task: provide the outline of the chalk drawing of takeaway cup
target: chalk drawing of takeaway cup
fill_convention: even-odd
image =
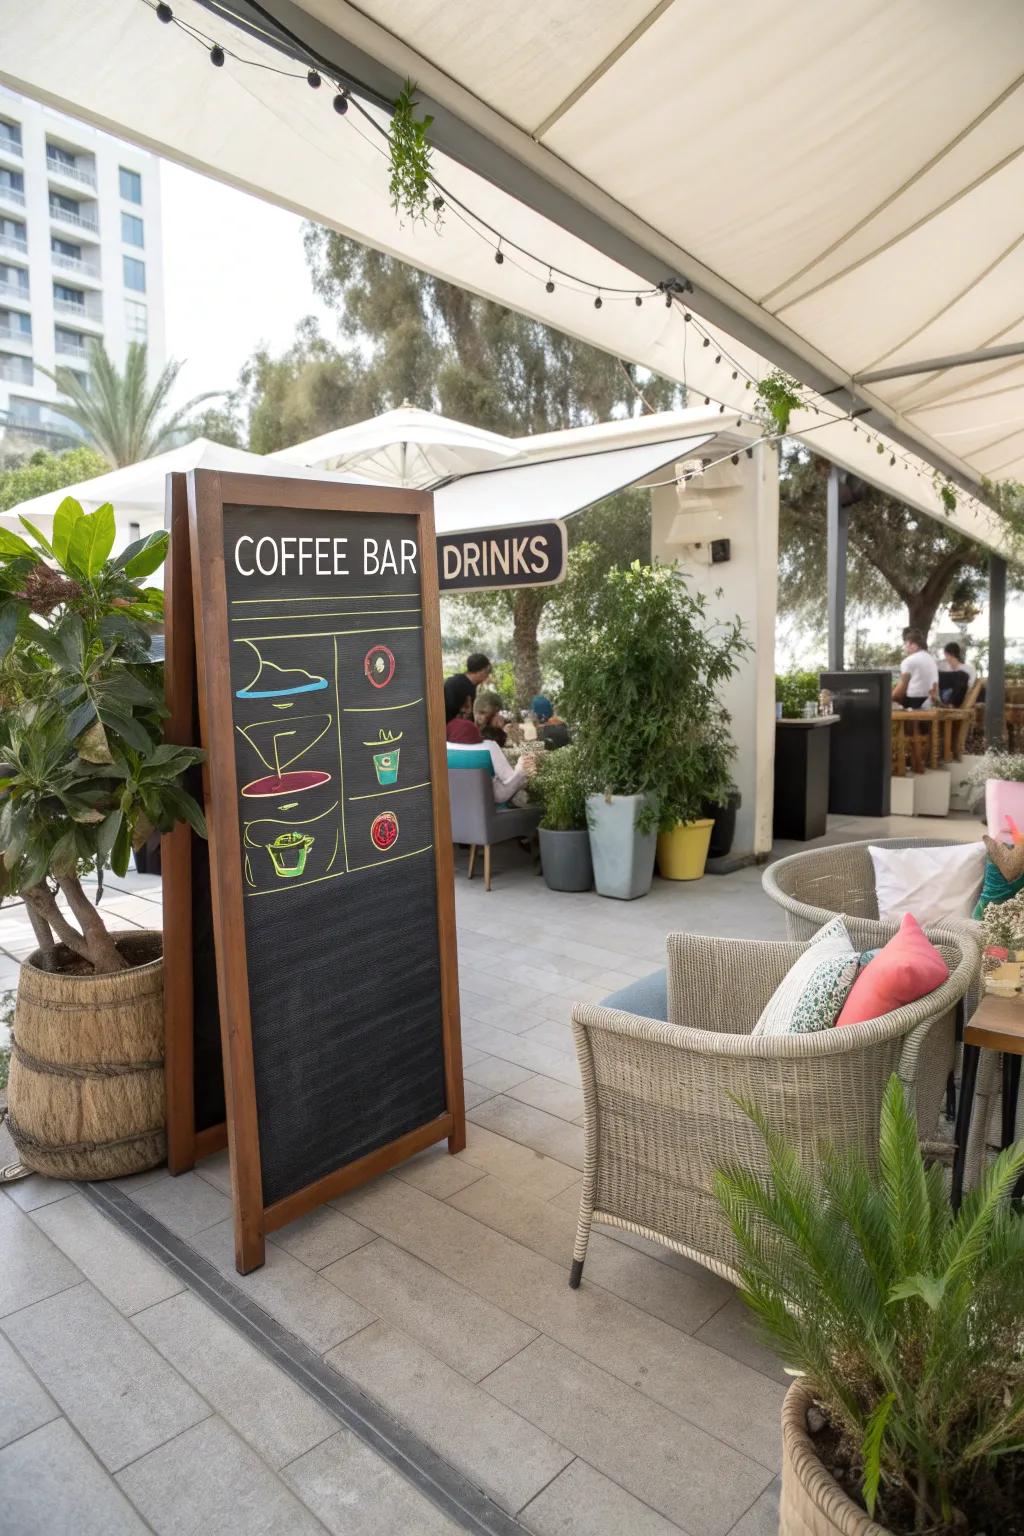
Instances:
[[[393,785],[398,779],[400,749],[398,745],[402,738],[403,732],[391,733],[382,729],[376,741],[363,742],[365,746],[376,749],[373,754],[373,762],[378,783],[382,785]]]
[[[314,840],[312,836],[294,831],[282,833],[267,845],[267,851],[271,859],[275,873],[279,878],[288,879],[300,877],[305,871],[308,854]]]

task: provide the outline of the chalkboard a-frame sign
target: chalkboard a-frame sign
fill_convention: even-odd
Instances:
[[[265,1234],[445,1137],[454,1152],[464,1145],[452,865],[446,767],[435,541],[430,493],[194,471],[187,478],[197,688],[209,841],[210,885],[238,1268],[243,1274],[263,1262]]]

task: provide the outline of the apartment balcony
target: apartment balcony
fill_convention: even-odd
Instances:
[[[47,167],[49,179],[94,189],[97,185],[95,172],[78,166],[71,166],[51,154],[47,153]]]
[[[0,184],[0,206],[13,207],[19,210],[25,208],[25,197],[24,193],[8,186]]]
[[[84,327],[92,331],[98,331],[102,329],[103,322],[102,313],[98,306],[94,311],[90,305],[80,305],[71,301],[54,298],[53,305],[55,314],[72,320],[76,326]]]
[[[20,353],[26,353],[31,354],[32,346],[32,334],[10,325],[0,322],[0,343],[6,348],[14,348]]]
[[[94,214],[76,214],[64,210],[51,202],[49,210],[51,221],[75,229],[78,234],[90,239],[99,239],[98,217]]]
[[[0,353],[0,381],[22,385],[32,385],[34,378],[34,370],[30,358],[24,358],[20,356],[7,356]]]
[[[55,337],[55,350],[58,360],[66,360],[79,364],[88,361],[88,349],[84,339],[73,340],[69,338]]]
[[[4,157],[21,162],[23,158],[22,145],[4,127],[0,127],[0,157]]]
[[[58,270],[73,273],[77,281],[97,286],[102,286],[102,280],[98,265],[87,262],[80,258],[74,257],[51,251],[51,259],[53,267]]]
[[[27,239],[0,232],[0,253],[8,254],[27,259],[28,249]]]
[[[30,308],[31,302],[29,289],[18,284],[0,281],[0,301],[6,306],[13,303],[24,309]]]

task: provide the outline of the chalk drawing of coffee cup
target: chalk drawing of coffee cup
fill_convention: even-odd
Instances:
[[[298,832],[283,832],[267,846],[267,851],[271,859],[275,873],[279,878],[288,879],[300,877],[304,873],[309,850],[314,842],[314,837]]]
[[[400,750],[398,743],[402,740],[403,732],[393,733],[381,729],[377,740],[364,742],[364,746],[376,749],[373,755],[373,762],[378,782],[382,785],[390,785],[396,783],[398,777]]]

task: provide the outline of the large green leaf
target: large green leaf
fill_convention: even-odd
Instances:
[[[56,558],[52,544],[30,520],[23,515],[19,514],[19,521],[30,533],[47,555]]]
[[[151,749],[152,742],[149,734],[135,718],[106,705],[100,709],[100,718],[106,727],[138,752],[145,754]]]
[[[5,528],[0,528],[0,556],[32,555],[33,551],[30,545],[20,536]]]
[[[127,817],[122,817],[112,844],[110,855],[111,869],[119,876],[124,876],[128,870],[131,854],[131,824]]]
[[[52,545],[55,557],[63,566],[67,563],[69,548],[73,530],[78,521],[85,517],[83,508],[74,498],[66,497],[59,505],[54,515]]]
[[[160,567],[166,558],[170,535],[164,530],[158,530],[130,544],[117,558],[114,563],[116,567],[123,569],[126,575],[134,581],[142,580]]]
[[[106,817],[97,833],[97,850],[101,858],[105,859],[109,856],[116,840],[121,830],[124,819],[121,810],[116,810]]]
[[[94,702],[87,698],[67,715],[65,722],[65,737],[69,742],[80,736],[91,724],[95,720],[96,710]]]
[[[10,600],[0,605],[0,659],[6,654],[13,643],[20,624],[27,611],[27,604],[17,600]]]
[[[97,575],[110,554],[116,535],[116,525],[113,507],[108,503],[77,520],[71,532],[68,557],[68,561],[89,577]]]

